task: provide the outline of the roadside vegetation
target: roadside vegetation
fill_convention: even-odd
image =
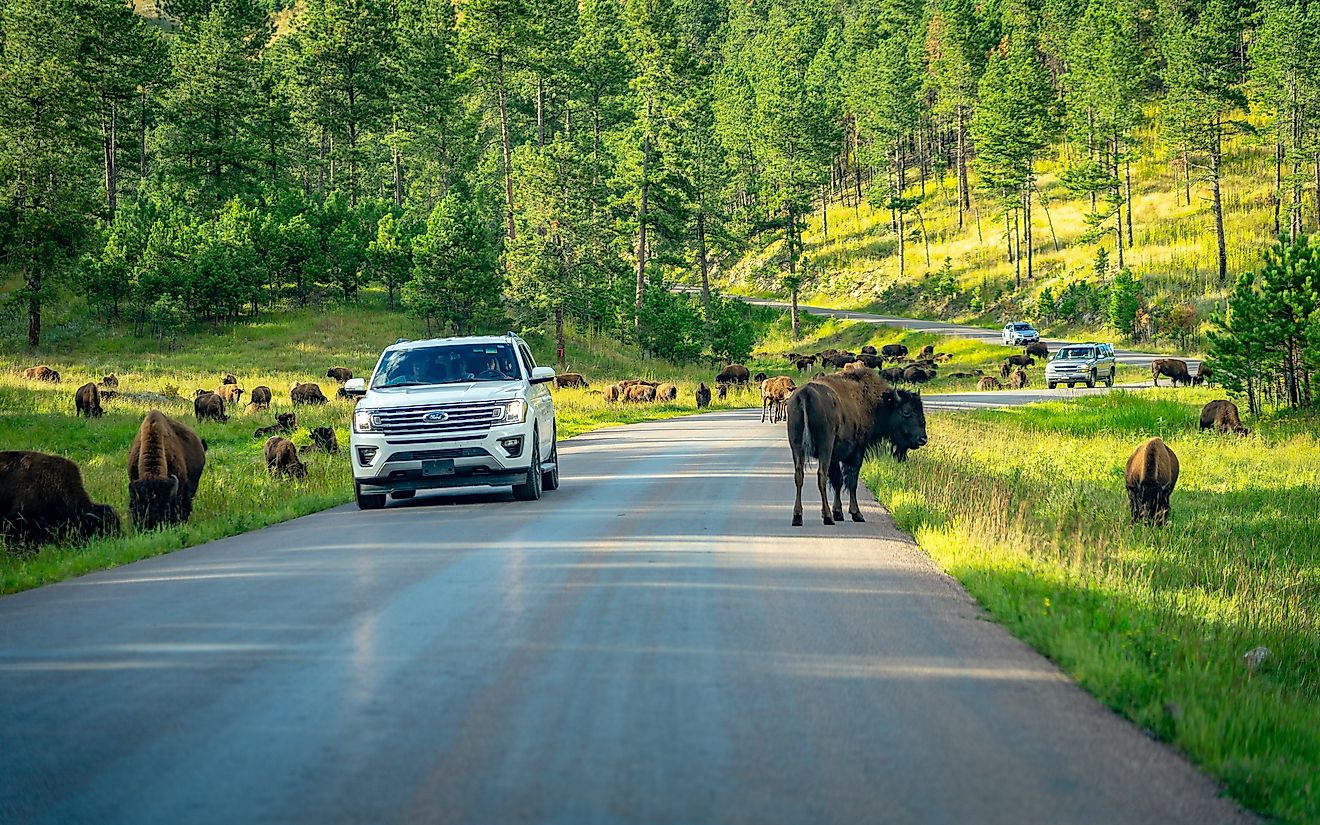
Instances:
[[[1255,809],[1290,822],[1320,822],[1320,532],[1320,443],[1315,420],[1290,413],[1245,422],[1253,431],[1247,438],[1199,432],[1198,410],[1217,390],[1182,389],[1124,393],[992,411],[934,415],[929,418],[930,443],[904,464],[883,460],[868,463],[863,477],[905,530],[1009,630],[1050,657],[1098,698],[1155,735],[1178,746],[1224,783],[1233,796]],[[1182,462],[1169,526],[1130,525],[1123,471],[1127,456],[1150,435],[1160,435]]]

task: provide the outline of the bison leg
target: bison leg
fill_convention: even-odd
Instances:
[[[799,455],[795,449],[794,460],[794,476],[796,491],[793,513],[792,526],[803,526],[802,490],[804,479],[804,456]]]
[[[843,521],[843,513],[841,496],[845,483],[844,470],[840,462],[833,462],[830,468],[829,480],[834,492],[834,498],[832,510],[832,517],[835,522]]]
[[[1127,488],[1131,515],[1131,523],[1135,524],[1141,520],[1142,516],[1142,505],[1140,493],[1138,489],[1130,486]]]
[[[857,489],[860,471],[860,464],[847,466],[844,472],[845,476],[844,480],[848,490],[850,499],[849,510],[852,522],[864,522],[865,520],[860,511],[857,496]]]
[[[817,474],[818,488],[821,496],[822,506],[822,514],[823,524],[828,525],[834,524],[829,504],[828,498],[827,463],[824,459],[820,459],[820,464],[817,469]]]

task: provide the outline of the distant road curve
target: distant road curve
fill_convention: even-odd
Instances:
[[[967,338],[990,344],[1003,344],[999,331],[947,322],[922,320],[854,311],[833,309],[799,304],[800,311],[816,315],[902,328],[948,336]],[[1118,363],[1148,367],[1154,359],[1173,356],[1115,348]],[[742,301],[755,305],[788,308],[789,304],[781,301],[741,297]],[[1052,351],[1059,347],[1078,342],[1051,338],[1042,338]],[[1194,374],[1199,368],[1200,360],[1181,356],[1175,356],[1184,359]]]

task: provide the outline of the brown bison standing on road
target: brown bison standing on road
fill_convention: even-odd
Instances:
[[[292,432],[297,427],[296,413],[289,412],[287,413],[281,413],[276,415],[276,423],[271,426],[260,428],[254,431],[254,437],[259,438],[265,437],[280,432],[287,433]]]
[[[711,391],[703,382],[696,388],[695,393],[696,407],[700,409],[708,407],[711,401]]]
[[[119,517],[110,505],[93,503],[87,494],[77,465],[64,457],[29,451],[0,451],[0,533],[18,545],[29,546],[65,538],[79,540],[96,535],[116,533],[120,528]]]
[[[328,403],[328,399],[323,393],[318,384],[312,383],[295,382],[290,388],[290,397],[293,404],[303,404],[316,405]]]
[[[1157,525],[1162,525],[1167,521],[1170,509],[1170,497],[1178,479],[1179,463],[1175,453],[1158,437],[1153,437],[1136,449],[1126,464],[1125,478],[1134,522],[1144,520]]]
[[[1200,415],[1200,430],[1213,429],[1222,433],[1230,432],[1246,436],[1250,431],[1242,425],[1238,409],[1234,403],[1226,399],[1219,399],[1207,403],[1203,408]]]
[[[265,442],[263,450],[268,470],[273,475],[284,475],[295,478],[305,478],[307,471],[307,466],[298,457],[298,452],[291,441],[281,436],[272,436]]]
[[[716,384],[737,384],[744,385],[748,383],[751,375],[749,370],[745,366],[734,363],[725,367],[715,378]]]
[[[134,524],[140,529],[148,530],[160,525],[187,521],[191,513],[192,503],[205,467],[206,446],[191,429],[153,409],[147,413],[133,442],[128,456],[129,506]]]
[[[44,365],[40,365],[26,369],[23,373],[24,378],[30,380],[46,381],[53,383],[58,383],[61,379],[58,372]]]
[[[332,367],[327,370],[326,377],[336,381],[341,384],[345,383],[353,377],[351,370],[343,367]]]
[[[766,422],[768,412],[770,423],[777,423],[784,418],[787,400],[795,388],[793,380],[785,375],[762,380],[761,387],[762,412],[761,419],[762,423]]]
[[[927,443],[924,412],[919,393],[895,388],[868,370],[821,377],[796,390],[788,400],[788,438],[793,455],[796,491],[792,525],[802,526],[802,488],[807,458],[818,458],[817,483],[821,497],[823,523],[829,525],[843,519],[841,492],[846,486],[850,497],[850,513],[853,521],[864,521],[855,496],[863,458],[877,445],[888,444],[897,461],[904,461],[908,452]],[[827,480],[835,492],[832,511],[828,499]]]
[[[1025,355],[1035,357],[1047,358],[1049,354],[1048,346],[1044,343],[1039,341],[1035,341],[1027,345],[1024,352]]]
[[[228,417],[225,412],[224,400],[213,392],[203,392],[194,398],[194,407],[195,417],[200,421],[209,419],[222,423],[227,421]]]
[[[100,392],[96,384],[88,382],[78,389],[75,394],[75,404],[76,414],[88,417],[99,417],[103,415],[101,404]]]
[[[1165,359],[1156,359],[1152,361],[1152,374],[1154,386],[1159,386],[1158,379],[1161,375],[1169,377],[1173,386],[1177,386],[1180,384],[1191,385],[1192,381],[1186,361],[1178,359],[1169,358]]]

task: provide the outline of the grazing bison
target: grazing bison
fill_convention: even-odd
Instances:
[[[589,384],[585,377],[578,373],[572,372],[565,372],[556,375],[554,381],[556,388],[577,388],[584,389],[589,388]]]
[[[925,345],[919,352],[917,356],[918,359],[933,359],[935,353],[933,345]]]
[[[1046,358],[1049,354],[1048,346],[1044,342],[1036,341],[1026,345],[1024,354],[1028,356]]]
[[[290,396],[292,403],[296,405],[301,404],[316,405],[328,403],[328,399],[323,393],[318,384],[312,383],[295,382],[290,389]]]
[[[236,385],[238,382],[236,377],[231,373],[226,373],[222,378],[221,383],[223,384]]]
[[[823,521],[827,526],[843,518],[841,491],[846,487],[850,497],[849,511],[853,521],[863,521],[856,495],[859,472],[865,456],[880,444],[887,444],[897,460],[904,461],[908,451],[922,446],[927,442],[923,407],[919,393],[895,388],[869,370],[821,377],[793,392],[788,401],[788,438],[793,455],[796,491],[792,525],[802,526],[802,490],[805,464],[809,457],[818,459],[817,484],[821,496]],[[835,491],[833,509],[829,506],[827,482]]]
[[[936,375],[934,371],[925,369],[918,366],[909,366],[903,370],[903,381],[911,383],[924,383],[933,379]]]
[[[978,391],[999,390],[1003,388],[1000,380],[991,376],[982,376],[979,381],[977,387]]]
[[[903,375],[906,368],[899,366],[881,369],[879,372],[880,377],[891,383],[898,383],[903,381]]]
[[[343,367],[332,367],[327,370],[326,377],[336,381],[341,384],[345,383],[353,377],[351,370]]]
[[[268,470],[273,475],[283,475],[294,478],[305,478],[308,467],[298,457],[298,452],[291,441],[281,436],[271,436],[264,444],[264,454]]]
[[[816,360],[815,356],[805,356],[797,358],[792,362],[798,372],[802,372],[814,366]]]
[[[117,533],[121,527],[119,517],[110,505],[93,503],[87,494],[77,465],[64,457],[29,451],[0,451],[0,534],[18,546],[32,546],[62,539],[80,540],[97,535]]]
[[[716,384],[736,384],[745,385],[749,382],[751,374],[749,370],[744,366],[740,364],[730,364],[723,369],[715,378]]]
[[[1192,381],[1186,362],[1179,359],[1169,358],[1165,359],[1155,359],[1152,363],[1152,376],[1154,385],[1158,386],[1158,379],[1161,375],[1169,377],[1173,386],[1178,386],[1179,384],[1190,385]]]
[[[857,361],[872,369],[879,369],[883,367],[884,359],[877,355],[864,353],[857,356]]]
[[[195,416],[199,421],[208,419],[223,423],[228,419],[225,410],[224,400],[214,393],[205,392],[194,399],[194,408]]]
[[[119,381],[116,374],[111,373],[104,376],[101,382],[102,387],[117,389],[119,385]]]
[[[761,420],[763,424],[766,420],[768,412],[770,423],[777,423],[784,418],[787,400],[795,388],[793,380],[785,375],[764,379],[761,384],[762,415]]]
[[[270,388],[264,385],[259,385],[252,390],[250,398],[251,403],[256,405],[260,408],[268,408],[272,400],[272,393]]]
[[[27,368],[23,373],[24,379],[57,383],[61,380],[58,372],[48,366],[42,365]]]
[[[822,358],[822,365],[830,365],[837,369],[841,369],[852,363],[858,361],[857,357],[848,353],[836,353],[836,354]]]
[[[245,392],[236,385],[230,384],[223,384],[214,392],[228,404],[236,405],[241,403],[241,395]]]
[[[720,383],[716,385],[716,394],[717,400],[726,400],[728,391],[728,385],[726,384]]]
[[[88,417],[99,417],[103,415],[103,410],[101,404],[101,394],[96,384],[88,382],[78,389],[75,394],[75,404],[76,414]]]
[[[1024,355],[1014,355],[1007,358],[1005,363],[1012,366],[1023,367],[1033,366],[1036,360],[1030,355],[1022,354]]]
[[[1192,382],[1194,386],[1200,386],[1208,382],[1213,376],[1211,368],[1203,362],[1198,366],[1198,371]]]
[[[621,393],[620,387],[616,385],[610,385],[604,392],[604,397],[605,401],[611,403],[616,402],[620,399]]]
[[[1208,403],[1203,407],[1200,417],[1200,430],[1212,429],[1225,433],[1230,432],[1240,435],[1249,435],[1249,430],[1242,425],[1236,405],[1227,399],[1218,399]]]
[[[193,500],[205,467],[205,444],[194,431],[154,409],[146,414],[132,443],[128,457],[129,507],[133,522],[139,529],[148,530],[160,525],[185,522],[190,516]]]
[[[311,443],[298,448],[300,453],[323,452],[336,455],[339,451],[339,444],[335,432],[332,428],[323,426],[312,429],[310,433]]]
[[[656,388],[645,384],[635,384],[625,388],[622,398],[623,401],[636,403],[653,402],[656,398]]]
[[[260,438],[265,437],[277,433],[288,433],[296,429],[297,425],[296,413],[290,412],[288,413],[281,413],[276,415],[276,423],[271,426],[260,428],[254,431],[254,438]]]
[[[1144,520],[1157,525],[1163,525],[1168,519],[1170,507],[1170,496],[1174,489],[1179,475],[1179,462],[1173,451],[1158,437],[1153,437],[1136,449],[1127,462],[1125,475],[1133,522]]]
[[[1020,367],[1015,369],[1010,377],[1009,386],[1012,389],[1023,389],[1027,387],[1029,383],[1028,375],[1025,370]]]
[[[669,383],[659,385],[656,389],[656,399],[659,401],[676,401],[678,392],[676,385]]]
[[[893,359],[896,358],[908,356],[908,349],[905,345],[899,344],[889,344],[883,346],[880,351],[880,354],[887,358]]]
[[[708,407],[711,401],[711,391],[703,382],[696,388],[695,393],[696,407],[700,409]]]
[[[759,383],[767,379],[768,375],[763,372],[759,372],[754,375],[752,380]]]
[[[860,354],[874,356],[880,355],[877,350],[873,345],[865,345],[860,349]]]

